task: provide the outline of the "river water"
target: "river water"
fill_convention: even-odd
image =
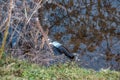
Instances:
[[[40,21],[44,29],[44,30],[49,29],[49,36],[54,40],[56,40],[62,43],[66,47],[73,53],[78,53],[79,55],[78,54],[80,61],[77,63],[81,64],[79,65],[86,68],[96,69],[94,70],[106,69],[108,68],[114,70],[120,70],[120,1],[118,0],[52,0],[54,1],[49,1],[46,3],[44,5],[38,12],[39,14]]]

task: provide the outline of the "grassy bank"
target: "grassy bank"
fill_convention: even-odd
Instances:
[[[69,63],[63,65],[61,64],[52,66],[48,68],[44,67],[41,67],[37,65],[28,63],[28,62],[16,60],[14,59],[8,58],[4,60],[1,60],[0,63],[0,80],[119,80],[120,78],[120,72],[113,71],[107,70],[102,71],[98,72],[91,70],[89,70],[77,67],[74,63],[69,64]]]

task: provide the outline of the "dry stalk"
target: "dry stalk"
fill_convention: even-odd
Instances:
[[[25,14],[25,18],[28,20],[27,8],[26,7],[26,2],[25,1],[27,0],[24,0],[23,3]]]
[[[5,48],[6,40],[8,35],[9,25],[10,27],[11,14],[13,6],[13,0],[10,0],[10,6],[8,12],[8,18],[6,24],[6,29],[4,33],[4,36],[1,48],[0,49],[0,60],[1,58]]]
[[[42,39],[42,43],[40,47],[41,48],[43,48],[45,43],[45,41],[44,36]],[[47,35],[48,35],[49,30],[47,29],[48,30],[44,33]]]
[[[42,27],[39,22],[38,18],[36,18],[36,20],[37,26],[42,34],[44,39],[46,42],[51,52],[51,56],[52,55],[53,51],[50,45],[49,44],[48,37],[46,33],[44,31]]]
[[[6,24],[7,20],[7,17],[4,22],[0,25],[0,27],[1,33],[4,29],[2,31],[3,26]]]
[[[37,32],[35,34],[35,39],[34,40],[35,44],[35,48],[37,48],[38,40],[38,36],[37,36],[39,33],[38,29]]]
[[[30,18],[29,16],[26,24],[28,24],[30,20],[35,13],[41,6],[40,3],[41,5],[42,0],[40,0],[36,7],[35,8],[35,9],[31,15],[30,14]]]

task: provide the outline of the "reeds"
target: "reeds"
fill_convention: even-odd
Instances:
[[[2,43],[0,50],[0,59],[2,56],[3,52],[7,52],[10,51],[10,55],[12,53],[13,55],[20,54],[17,52],[24,52],[22,53],[30,52],[30,54],[39,53],[43,51],[41,51],[44,46],[46,45],[49,47],[45,47],[46,49],[49,48],[49,49],[52,54],[52,50],[48,43],[48,39],[47,41],[48,35],[48,31],[49,31],[48,29],[47,33],[43,30],[41,25],[40,24],[39,20],[36,18],[38,18],[37,14],[37,10],[43,6],[43,5],[42,1],[44,0],[39,0],[39,2],[35,3],[34,0],[30,2],[34,3],[33,4],[29,4],[29,0],[28,3],[26,0],[20,1],[20,4],[18,0],[13,0],[15,1],[11,0],[10,1],[10,3],[6,2],[5,4],[9,4],[11,5],[6,7],[10,9],[4,13],[8,13],[8,17],[1,23],[3,24],[0,24],[0,31],[4,34],[3,38]],[[13,42],[15,41],[13,41],[16,36],[17,36],[17,39],[14,44]],[[12,30],[12,32],[8,32],[10,31],[11,28]],[[17,1],[18,1],[19,4],[16,4]],[[30,6],[33,6],[33,8],[30,8]],[[40,36],[43,35],[43,36],[41,39]],[[14,3],[14,7],[13,9],[13,5]],[[5,6],[4,3],[3,6]],[[22,6],[17,6],[20,5]],[[29,49],[28,47],[29,45]],[[7,27],[4,27],[5,26]]]
[[[4,37],[2,43],[2,45],[0,49],[0,60],[5,49],[6,40],[8,35],[9,25],[10,27],[11,14],[13,6],[13,0],[10,0],[10,4],[9,2],[10,6],[9,4],[10,8],[9,6],[8,16],[7,20],[5,26],[6,24],[5,32],[4,33]]]

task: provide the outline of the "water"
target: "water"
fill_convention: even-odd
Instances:
[[[41,13],[39,13],[43,16],[40,19],[44,28],[49,28],[49,36],[65,45],[71,52],[75,52],[79,54],[80,61],[79,64],[81,64],[82,67],[91,68],[96,70],[100,70],[102,68],[109,68],[113,70],[120,70],[120,37],[120,17],[119,19],[120,13],[119,7],[120,2],[117,0],[111,0],[107,1],[99,0],[88,0],[84,1],[78,0],[54,0],[53,2],[44,4],[44,6]]]

